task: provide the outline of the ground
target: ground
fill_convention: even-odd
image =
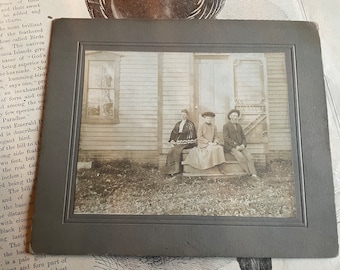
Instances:
[[[92,169],[82,169],[78,171],[76,183],[75,213],[120,214],[169,215],[234,216],[259,217],[292,217],[296,216],[294,184],[291,163],[283,160],[275,160],[265,168],[259,169],[260,180],[248,176],[236,177],[185,177],[180,174],[173,177],[168,177],[161,175],[159,169],[149,164],[140,165],[125,159],[108,162],[93,162]]]

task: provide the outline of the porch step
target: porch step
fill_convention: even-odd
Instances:
[[[218,177],[225,176],[239,176],[244,175],[246,174],[241,167],[234,157],[231,154],[227,153],[225,155],[226,161],[227,162],[222,165],[223,170],[227,173],[223,174],[222,174],[219,169],[217,165],[211,168],[203,170],[197,169],[189,165],[183,165],[183,176],[210,176],[210,177],[214,176]],[[191,149],[184,149],[182,153],[182,160],[185,160],[190,150]]]
[[[223,170],[228,173],[222,174],[217,166],[208,169],[202,170],[194,168],[189,165],[184,165],[183,168],[183,175],[186,176],[239,176],[244,175],[246,174],[239,165],[240,164],[230,163],[227,163],[223,164]]]

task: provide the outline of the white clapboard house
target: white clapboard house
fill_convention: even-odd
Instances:
[[[86,158],[104,160],[111,160],[127,158],[137,162],[164,165],[169,147],[168,143],[170,132],[179,118],[181,109],[187,109],[197,127],[202,121],[200,114],[205,111],[212,111],[216,113],[215,122],[221,135],[223,124],[227,121],[226,116],[230,109],[237,108],[242,112],[240,123],[244,128],[248,143],[248,148],[254,155],[256,162],[263,164],[274,159],[291,159],[291,136],[289,120],[287,74],[284,53],[250,53],[230,54],[155,52],[122,52],[92,51],[86,53],[85,59],[82,119],[79,147],[79,160]]]

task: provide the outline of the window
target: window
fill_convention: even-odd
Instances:
[[[120,57],[117,55],[110,52],[91,52],[85,54],[84,101],[85,101],[83,113],[84,120],[87,122],[102,123],[119,123],[119,112],[118,108],[119,104],[119,63]]]

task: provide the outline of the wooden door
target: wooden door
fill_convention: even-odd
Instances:
[[[222,128],[226,121],[226,113],[231,109],[233,101],[233,79],[231,66],[228,59],[228,56],[223,55],[221,56],[195,56],[195,81],[196,83],[194,100],[195,116],[196,123],[199,125],[204,121],[200,114],[206,111],[213,111],[216,115],[215,120],[218,130],[221,136]]]
[[[249,149],[254,154],[257,161],[261,162],[265,162],[265,155],[268,147],[267,124],[268,119],[267,115],[266,74],[266,62],[265,57],[260,53],[255,54],[208,55],[195,55],[195,80],[194,103],[195,113],[194,118],[197,125],[200,125],[203,121],[201,114],[206,111],[212,111],[216,114],[215,123],[218,129],[221,141],[223,125],[228,121],[227,116],[229,110],[235,108],[241,111],[240,123],[243,127],[246,135]]]

